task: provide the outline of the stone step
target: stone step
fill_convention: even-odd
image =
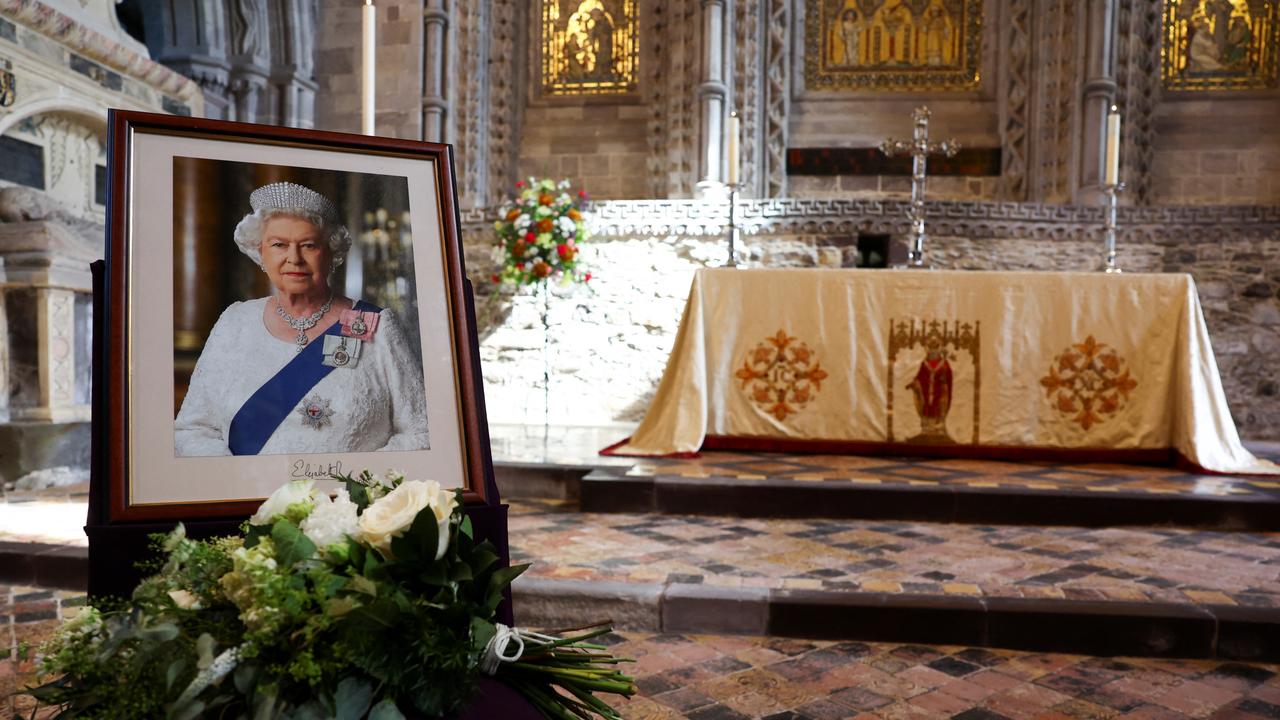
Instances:
[[[881,519],[988,524],[1006,523],[1100,527],[1166,525],[1236,531],[1280,531],[1280,484],[1275,478],[1255,479],[1209,477],[1169,472],[1152,480],[1150,473],[1127,474],[1128,469],[1090,470],[1067,481],[998,477],[962,472],[950,476],[944,471],[928,476],[941,463],[913,460],[886,462],[889,471],[861,470],[838,477],[806,477],[799,473],[781,476],[748,471],[721,474],[715,467],[678,475],[660,464],[624,473],[613,468],[592,470],[577,485],[583,511],[731,515],[739,517]],[[1075,471],[1064,467],[1064,476]]]
[[[1280,662],[1280,614],[1271,609],[1220,605],[1187,606],[1168,603],[1099,602],[1043,599],[977,598],[931,595],[746,588],[698,585],[561,580],[532,577],[517,579],[513,591],[517,619],[523,625],[547,628],[568,628],[610,619],[618,629],[667,633],[751,635],[813,639],[923,643],[1104,656],[1213,658]]]
[[[1048,651],[1188,657],[1280,658],[1280,536],[1168,529],[996,526],[853,520],[769,519],[622,513],[578,513],[570,503],[524,501],[513,503],[510,532],[514,561],[535,563],[515,585],[516,614],[522,623],[561,628],[610,617],[622,627],[658,632],[762,634],[822,639],[949,643]]]

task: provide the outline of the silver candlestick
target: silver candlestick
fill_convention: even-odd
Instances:
[[[1117,265],[1117,253],[1116,248],[1118,193],[1125,189],[1125,182],[1113,184],[1103,184],[1102,190],[1106,198],[1106,203],[1104,217],[1104,254],[1103,263],[1100,269],[1107,273],[1123,273],[1122,269]]]
[[[732,267],[737,267],[736,254],[736,246],[741,240],[741,228],[737,225],[736,215],[737,195],[741,185],[736,183],[726,185],[729,190],[728,248],[728,260],[725,266]]]

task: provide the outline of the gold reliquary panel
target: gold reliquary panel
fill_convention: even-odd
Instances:
[[[585,95],[626,93],[636,90],[639,52],[637,0],[543,0],[540,25],[541,71],[541,86],[543,95]]]
[[[980,79],[979,64],[981,55],[983,0],[821,0],[811,4],[806,19],[805,80],[809,90],[969,90],[977,87]]]
[[[1162,76],[1164,88],[1170,90],[1224,90],[1270,88],[1277,86],[1277,53],[1280,43],[1280,0],[1165,0],[1163,13]]]

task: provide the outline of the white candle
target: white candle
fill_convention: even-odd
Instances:
[[[1117,185],[1119,181],[1120,127],[1122,122],[1117,108],[1113,105],[1107,117],[1106,130],[1104,179],[1104,185]]]
[[[376,78],[375,74],[376,30],[377,9],[370,0],[366,0],[362,10],[362,81],[361,130],[363,134],[370,135],[375,134],[375,96]]]
[[[727,184],[734,185],[739,184],[740,174],[739,139],[740,133],[740,119],[736,111],[730,114],[728,128],[728,163]]]

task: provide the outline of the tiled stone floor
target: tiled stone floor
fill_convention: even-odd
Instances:
[[[1217,605],[1228,604],[1280,608],[1280,534],[1229,533],[1168,529],[992,526],[845,520],[770,520],[699,516],[580,513],[564,502],[526,500],[512,503],[510,527],[513,561],[535,563],[528,574],[551,578],[656,583],[694,583],[729,586],[1089,600],[1115,600]]]
[[[0,718],[27,717],[30,712],[30,699],[14,695],[34,680],[36,648],[52,635],[61,620],[74,616],[85,603],[85,594],[44,588],[0,585],[0,657]]]
[[[1190,718],[1261,720],[1280,717],[1280,670],[1279,666],[1215,661],[1115,659],[970,648],[847,642],[839,643],[768,638],[620,633],[607,637],[615,654],[637,660],[628,670],[637,678],[640,695],[616,705],[629,720],[739,720],[743,719],[796,720],[951,718],[958,720],[1128,718],[1179,720]],[[0,618],[4,619],[0,647],[12,653],[21,645],[37,645],[49,636],[61,617],[70,617],[84,600],[75,594],[27,587],[0,587]],[[0,661],[0,718],[31,711],[29,699],[13,694],[33,681],[34,655],[20,660],[13,655]]]
[[[620,706],[622,715],[632,720],[737,720],[756,717],[771,720],[904,719],[1021,720],[1111,719],[1181,720],[1188,718],[1251,720],[1280,717],[1280,667],[1211,661],[1112,659],[967,648],[846,642],[836,643],[761,638],[623,634],[613,652],[635,658],[640,696]]]

